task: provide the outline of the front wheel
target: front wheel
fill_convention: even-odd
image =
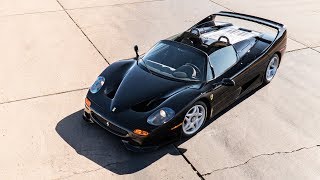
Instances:
[[[272,79],[273,79],[276,74],[277,70],[279,66],[280,60],[279,56],[276,54],[274,54],[269,61],[269,63],[265,71],[264,80],[264,84],[266,84],[270,83]]]
[[[207,108],[206,104],[200,101],[199,101],[192,105],[192,106],[185,115],[184,120],[182,124],[182,135],[185,137],[190,137],[196,134],[202,127],[207,117]]]

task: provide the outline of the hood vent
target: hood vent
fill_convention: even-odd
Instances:
[[[166,100],[166,98],[155,98],[150,100],[144,101],[133,106],[132,107],[131,109],[137,112],[146,112],[151,110],[155,108],[160,105],[160,104]]]
[[[113,99],[118,89],[118,87],[114,88],[106,88],[104,91],[104,93],[108,98]]]

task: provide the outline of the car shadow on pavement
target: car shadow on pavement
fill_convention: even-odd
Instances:
[[[59,122],[55,128],[57,133],[79,154],[87,158],[108,170],[120,175],[134,173],[143,169],[167,154],[176,155],[184,154],[187,149],[179,148],[182,143],[186,142],[189,138],[185,138],[175,142],[174,145],[167,145],[158,149],[158,150],[152,152],[138,153],[132,152],[127,150],[122,143],[120,138],[112,134],[95,124],[89,124],[82,119],[83,110],[80,110],[66,117]],[[206,123],[203,129],[209,125],[231,109],[236,106],[259,90],[265,86],[261,86],[239,99],[227,108],[206,122]],[[177,146],[177,149],[173,146]]]
[[[102,128],[95,124],[90,124],[84,121],[82,117],[83,110],[79,110],[61,120],[56,126],[56,132],[79,154],[87,158],[108,170],[120,175],[125,174],[130,174],[138,171],[143,169],[167,154],[176,155],[180,155],[179,153],[172,145],[161,148],[153,152],[141,153],[135,153],[127,150],[122,143],[120,138],[108,132]]]

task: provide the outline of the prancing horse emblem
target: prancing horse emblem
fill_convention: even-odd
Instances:
[[[115,112],[116,111],[116,107],[115,106],[112,110],[112,112]]]

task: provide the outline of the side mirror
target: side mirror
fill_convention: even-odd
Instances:
[[[136,52],[136,58],[138,61],[139,55],[138,53],[139,49],[137,45],[136,44],[134,47],[135,54]]]
[[[226,86],[235,86],[235,84],[234,80],[227,78],[223,78],[221,82],[221,85]]]

